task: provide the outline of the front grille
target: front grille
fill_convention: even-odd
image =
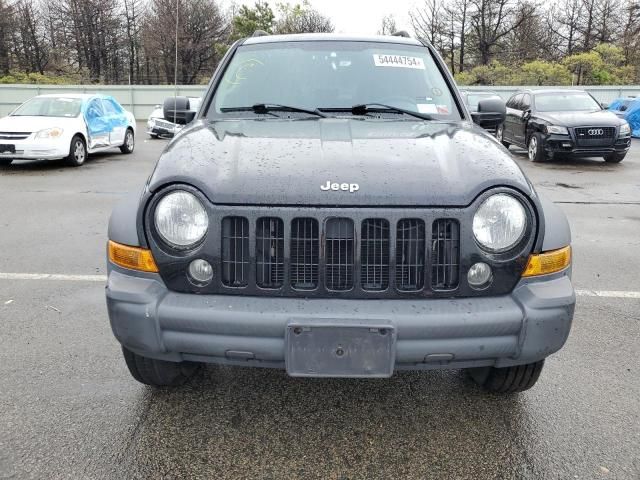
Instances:
[[[224,285],[232,287],[243,287],[248,285],[248,279],[250,263],[249,248],[249,223],[247,219],[243,217],[225,217],[222,222],[222,280]]]
[[[31,135],[31,132],[0,132],[0,140],[23,140],[27,138]]]
[[[256,281],[257,285],[263,288],[278,288],[283,285],[284,273],[284,228],[282,219],[271,217],[263,217],[258,219],[256,231]]]
[[[578,146],[587,147],[598,147],[609,146],[613,144],[615,138],[616,128],[614,127],[579,127],[574,129],[576,138],[576,142]]]
[[[326,289],[334,291],[343,291],[350,290],[354,285],[353,281],[354,261],[354,225],[352,220],[347,218],[332,218],[326,221],[325,241],[326,261]]]
[[[361,284],[363,290],[378,291],[387,290],[389,282],[389,221],[382,219],[367,219],[362,222],[361,233]]]
[[[333,293],[348,292],[376,297],[384,292],[449,292],[459,288],[460,250],[460,224],[458,220],[446,218],[426,221],[421,218],[390,217],[386,218],[306,217],[253,216],[221,216],[221,282],[224,287],[241,288],[250,287],[295,292]]]
[[[432,257],[431,288],[435,291],[455,289],[458,285],[459,267],[459,225],[456,220],[446,219],[438,219],[433,223],[432,230],[432,243],[431,247]]]

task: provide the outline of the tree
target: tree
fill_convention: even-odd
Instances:
[[[535,4],[528,4],[523,8],[516,8],[511,0],[471,0],[474,10],[471,16],[471,26],[476,38],[476,46],[482,65],[487,65],[492,58],[493,50],[504,37],[532,18],[535,12]]]
[[[334,27],[330,19],[311,7],[308,0],[304,0],[302,4],[298,4],[292,5],[288,3],[282,3],[278,4],[278,18],[275,28],[275,33],[282,34],[309,33],[328,33],[334,31]]]
[[[195,83],[204,72],[208,78],[218,60],[216,45],[227,41],[230,26],[214,0],[178,0],[178,41],[177,50],[178,62],[177,66],[178,82],[185,84]],[[176,43],[176,0],[151,0],[145,28],[144,40],[147,56],[153,55],[160,59],[160,64],[155,67],[155,71],[163,74],[166,83],[173,83],[174,78]]]
[[[241,6],[237,14],[234,15],[232,22],[233,28],[232,39],[236,40],[240,38],[251,36],[257,30],[261,30],[272,34],[275,26],[275,18],[274,13],[268,3],[258,1],[255,5],[253,9],[245,5]]]
[[[519,70],[519,74],[515,83],[522,85],[535,85],[539,86],[546,85],[571,85],[571,73],[564,65],[540,60],[536,60],[523,64]]]
[[[391,35],[397,31],[395,16],[391,15],[387,15],[382,18],[381,23],[381,29],[377,33],[380,35]]]
[[[443,21],[444,7],[442,0],[424,0],[422,7],[417,7],[409,13],[410,20],[413,28],[418,38],[428,41],[435,47],[441,50],[443,49],[443,37],[446,27]]]
[[[0,74],[8,75],[11,67],[10,58],[11,44],[11,40],[13,25],[14,11],[13,6],[9,4],[8,0],[0,0]]]

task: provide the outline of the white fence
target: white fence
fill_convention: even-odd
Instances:
[[[133,112],[136,118],[140,120],[146,119],[155,106],[162,103],[164,98],[174,95],[174,86],[124,86],[102,85],[26,85],[22,84],[16,85],[0,85],[0,116],[4,116],[25,101],[34,96],[42,94],[61,93],[92,93],[97,92],[113,96],[126,108]],[[640,96],[640,85],[635,86],[611,86],[573,87],[587,90],[599,101],[609,103],[616,98],[623,96]],[[473,90],[489,90],[497,93],[505,99],[515,92],[525,88],[573,88],[571,87],[524,87],[520,86],[472,87],[461,86],[462,89]],[[206,89],[204,85],[178,86],[178,95],[199,96],[203,95]]]

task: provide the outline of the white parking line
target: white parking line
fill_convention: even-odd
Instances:
[[[74,275],[54,274],[32,273],[4,273],[0,272],[0,280],[40,280],[63,281],[97,282],[106,282],[108,276],[102,275]]]
[[[596,297],[613,298],[625,298],[640,299],[640,292],[636,291],[602,291],[579,289],[574,290],[578,296]]]
[[[101,282],[103,283],[107,281],[107,275],[74,275],[56,274],[34,273],[4,273],[0,272],[0,280],[33,280],[56,281],[94,282]],[[605,291],[585,289],[576,289],[575,291],[577,296],[590,297],[615,298],[623,298],[640,299],[640,291]]]

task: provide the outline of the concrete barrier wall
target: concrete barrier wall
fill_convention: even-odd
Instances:
[[[132,111],[138,120],[146,119],[157,104],[161,104],[166,97],[173,96],[175,91],[173,86],[124,86],[102,85],[41,85],[8,84],[0,86],[0,116],[5,116],[25,101],[35,96],[43,94],[88,93],[100,93],[113,96],[126,109]],[[178,86],[178,95],[200,97],[206,92],[206,85],[198,85],[194,86]]]
[[[129,86],[97,85],[46,85],[2,84],[0,88],[0,116],[6,115],[22,103],[36,95],[58,93],[101,93],[113,96],[126,108],[134,113],[135,117],[139,120],[146,119],[155,106],[162,103],[165,98],[174,95],[174,86]],[[525,88],[582,88],[588,91],[599,101],[609,103],[614,99],[623,96],[640,96],[640,85],[635,86],[608,86],[586,87],[533,87],[511,86],[487,87],[469,87],[461,86],[462,89],[475,90],[489,90],[497,93],[506,100],[512,93]],[[193,96],[202,96],[206,90],[206,85],[197,85],[195,86],[178,86],[178,95]]]

